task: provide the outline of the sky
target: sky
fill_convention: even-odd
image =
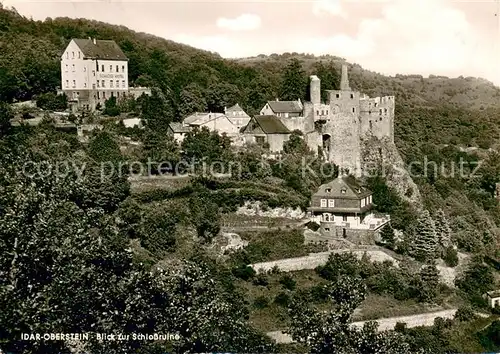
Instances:
[[[329,54],[345,58],[348,62],[360,64],[366,69],[388,75],[409,74],[483,77],[500,86],[500,16],[495,15],[500,5],[500,0],[481,1],[425,0],[306,0],[291,1],[277,0],[227,0],[223,1],[211,0],[155,0],[142,2],[127,0],[95,0],[91,1],[69,0],[0,0],[6,6],[14,6],[20,14],[38,20],[43,20],[48,17],[87,18],[126,26],[136,31],[149,33],[199,48],[216,52],[227,58],[245,57],[266,54],[290,52],[309,53],[317,55]]]

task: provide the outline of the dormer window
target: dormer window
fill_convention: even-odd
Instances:
[[[326,193],[331,193],[331,188],[328,188],[326,189],[325,190]]]
[[[346,188],[342,188],[341,191],[342,194],[345,194],[347,192]]]

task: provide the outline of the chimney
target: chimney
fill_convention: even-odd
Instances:
[[[93,38],[93,44],[96,45],[96,40],[97,39]]]
[[[351,91],[351,89],[349,85],[348,72],[347,65],[343,64],[342,67],[341,77],[340,90],[343,91]]]

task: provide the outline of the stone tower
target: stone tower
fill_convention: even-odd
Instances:
[[[312,105],[316,105],[321,103],[321,89],[320,80],[316,75],[312,75],[311,77],[310,75],[310,98]]]
[[[347,65],[343,64],[342,66],[341,77],[340,90],[343,91],[351,91],[351,89],[349,85],[348,72],[348,70]]]

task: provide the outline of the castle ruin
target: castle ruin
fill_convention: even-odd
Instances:
[[[305,141],[313,151],[321,151],[326,160],[333,163],[355,175],[360,175],[362,160],[361,154],[362,148],[362,142],[363,138],[375,137],[381,140],[388,139],[390,143],[394,143],[394,128],[395,96],[388,96],[371,98],[366,95],[351,89],[349,83],[347,66],[343,65],[342,70],[340,90],[328,90],[328,97],[327,102],[321,102],[321,83],[319,78],[314,75],[310,77],[310,101],[303,102],[303,114],[297,117],[283,116],[278,117],[290,131],[299,130],[303,133]]]

